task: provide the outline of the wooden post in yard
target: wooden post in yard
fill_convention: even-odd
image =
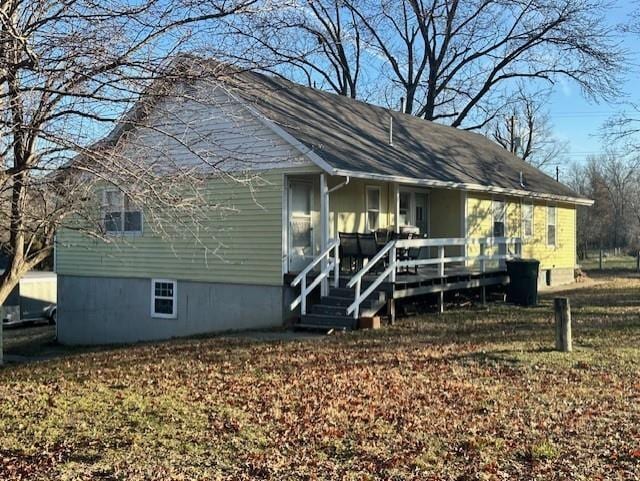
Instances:
[[[389,322],[392,326],[395,322],[396,314],[396,310],[395,299],[392,297],[387,300],[387,313],[389,320]]]
[[[554,298],[555,323],[556,345],[556,350],[563,352],[572,352],[571,318],[569,298],[563,297]]]
[[[603,251],[601,248],[599,251],[599,270],[602,271],[603,269]]]

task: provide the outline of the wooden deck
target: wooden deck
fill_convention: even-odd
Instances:
[[[387,280],[380,285],[380,289],[392,295],[392,299],[400,299],[427,294],[484,287],[496,285],[504,285],[508,283],[508,277],[505,269],[488,270],[483,273],[478,269],[474,269],[462,266],[451,266],[446,268],[444,277],[440,276],[437,267],[424,266],[417,269],[397,273],[395,284]],[[344,287],[354,274],[353,272],[340,272],[340,286]],[[380,275],[374,272],[363,276],[363,287],[369,285]],[[295,273],[285,274],[285,282],[288,286],[295,277]],[[308,275],[308,282],[311,283],[318,273],[313,272]]]
[[[398,299],[427,294],[484,287],[488,286],[505,284],[509,281],[506,270],[493,270],[482,273],[478,270],[465,267],[453,267],[446,269],[444,277],[440,276],[437,268],[422,267],[418,269],[417,274],[412,272],[397,274],[393,290],[393,298]]]
[[[395,319],[395,301],[430,294],[439,294],[439,310],[444,311],[444,292],[479,289],[482,302],[486,300],[486,286],[507,285],[509,279],[504,267],[505,261],[517,257],[519,249],[509,254],[509,245],[520,246],[520,240],[511,238],[463,238],[437,239],[396,239],[387,243],[362,265],[350,266],[360,270],[353,272],[342,271],[339,253],[340,241],[334,240],[310,263],[297,276],[293,274],[285,276],[285,284],[300,288],[299,295],[289,304],[292,311],[300,306],[302,323],[306,325],[337,326],[352,328],[357,325],[359,319],[374,316],[386,304],[388,319]],[[460,254],[447,256],[446,247],[457,247]],[[477,253],[470,256],[466,247],[477,247]],[[436,249],[437,256],[419,255]],[[316,299],[309,299],[311,310],[307,310],[307,297],[313,295]],[[414,256],[407,255],[417,249],[418,254]]]

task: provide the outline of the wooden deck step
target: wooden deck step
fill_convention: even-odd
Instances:
[[[302,316],[301,322],[298,326],[302,325],[311,326],[316,326],[324,328],[340,328],[350,330],[357,328],[357,320],[352,317],[332,315],[316,314],[307,314]]]
[[[314,304],[311,309],[311,314],[318,314],[336,316],[346,316],[346,310],[347,306],[318,303],[320,304]]]

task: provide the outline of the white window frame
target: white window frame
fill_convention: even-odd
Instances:
[[[548,203],[546,211],[546,230],[545,228],[546,243],[548,247],[556,248],[558,240],[558,219],[557,204]],[[554,236],[553,243],[549,243],[549,227],[552,225],[554,226]],[[554,224],[550,223],[550,217],[549,213],[552,208],[554,212]]]
[[[523,239],[531,240],[534,236],[534,229],[535,207],[533,201],[523,200],[521,203],[521,234]],[[528,205],[531,209],[531,220],[530,218],[531,226],[531,233],[527,236],[525,229],[525,224],[524,207]]]
[[[416,194],[422,194],[426,195],[426,208],[424,215],[426,216],[425,221],[427,232],[423,234],[429,237],[431,236],[430,227],[431,218],[430,213],[430,205],[431,198],[429,189],[425,189],[401,187],[398,193],[408,194],[409,203],[407,217],[408,224],[399,224],[400,227],[408,225],[415,226],[417,222],[416,215]],[[399,204],[399,197],[398,200],[398,215],[400,211]],[[399,223],[399,220],[395,221]]]
[[[167,319],[177,319],[178,295],[178,286],[176,280],[168,279],[151,279],[151,297],[150,314],[152,318]],[[159,313],[155,312],[155,299],[171,299],[173,302],[173,308],[171,314],[163,313]],[[156,283],[168,283],[172,284],[173,288],[173,297],[171,298],[163,296],[156,296],[155,291]]]
[[[125,209],[125,198],[128,196],[120,189],[111,188],[102,190],[102,199],[101,220],[104,231],[107,235],[118,236],[139,236],[143,234],[144,218],[144,214],[142,209],[134,211]],[[116,193],[120,195],[122,199],[120,207],[121,216],[120,221],[120,225],[121,229],[117,231],[113,230],[107,230],[105,219],[108,207],[107,202],[107,195],[110,193]],[[140,230],[132,230],[126,231],[124,230],[125,224],[125,216],[126,212],[140,212]]]
[[[399,190],[398,207],[398,213],[400,217],[401,204],[400,199],[404,193],[408,196],[408,204],[407,211],[405,216],[407,223],[401,224],[399,222],[399,218],[397,221],[400,227],[414,224],[413,223],[413,200],[412,191],[402,188]]]
[[[366,214],[365,223],[365,227],[368,232],[372,232],[376,230],[380,229],[381,223],[381,207],[382,205],[381,190],[380,186],[371,185],[367,185],[365,189],[365,208]],[[369,204],[369,191],[377,191],[378,195],[378,209],[373,209]],[[369,224],[369,212],[377,212],[378,216],[378,225],[373,229]]]
[[[508,203],[505,198],[495,197],[497,198],[492,198],[491,205],[491,237],[498,237],[495,234],[495,204],[500,201],[503,205],[503,217],[502,221],[503,225],[503,235],[500,237],[507,237],[507,225],[508,215],[507,211],[508,207]]]

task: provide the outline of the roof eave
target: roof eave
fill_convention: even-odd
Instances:
[[[333,169],[333,175],[346,176],[374,180],[386,181],[430,187],[435,187],[448,189],[500,194],[570,203],[575,205],[592,206],[595,202],[590,199],[529,191],[525,190],[498,187],[496,186],[484,186],[480,184],[442,181],[430,179],[420,179],[391,175],[379,174],[363,172]]]

